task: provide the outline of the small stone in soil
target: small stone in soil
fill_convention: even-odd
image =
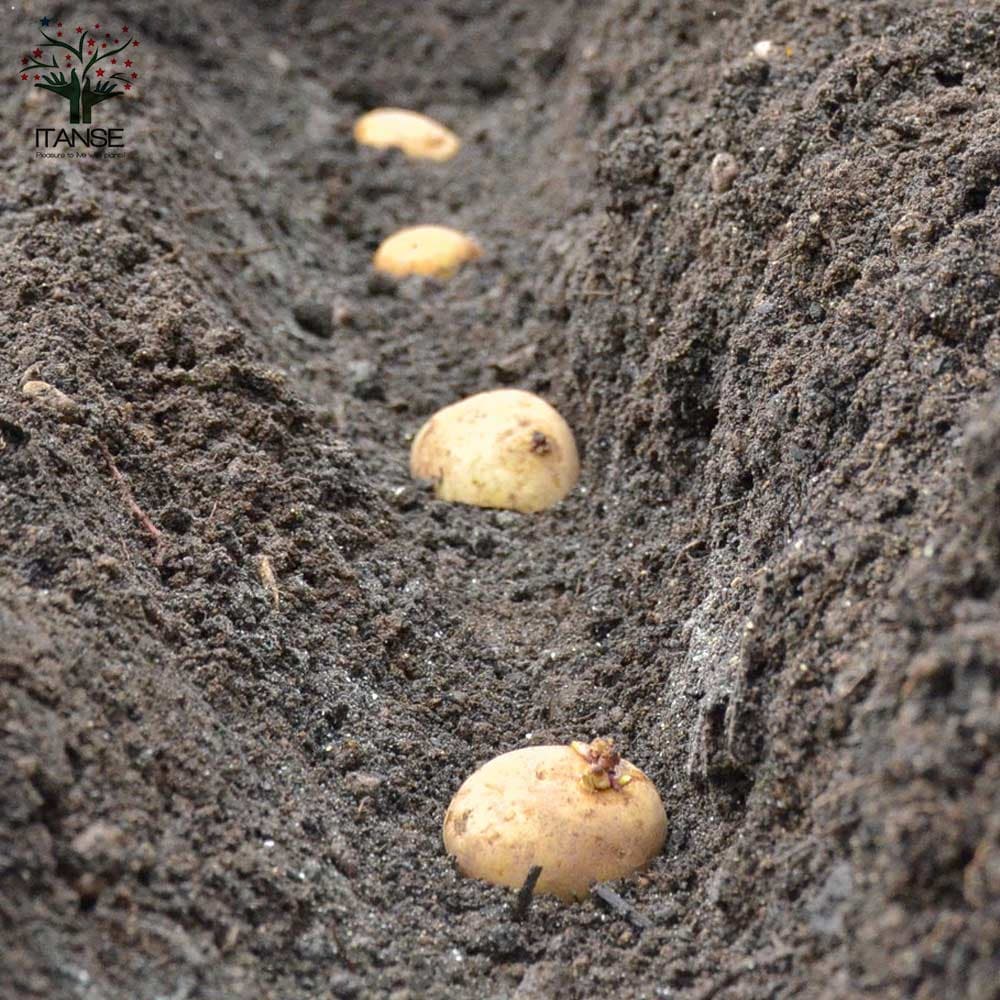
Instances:
[[[714,157],[710,166],[710,185],[714,193],[724,193],[730,189],[739,172],[739,167],[734,157],[726,152],[721,152]]]
[[[332,307],[327,303],[303,300],[296,303],[293,307],[294,318],[303,329],[319,337],[326,339],[331,337],[334,328]]]

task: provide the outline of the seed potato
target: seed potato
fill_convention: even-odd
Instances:
[[[398,278],[413,275],[420,275],[444,280],[453,276],[463,264],[482,257],[482,250],[476,241],[457,230],[437,225],[421,225],[401,230],[386,239],[377,250],[373,259],[373,265],[376,270]]]
[[[419,431],[411,447],[410,466],[413,477],[432,481],[438,499],[485,507],[537,512],[554,505],[568,494],[579,477],[579,461],[572,431],[555,409],[534,394],[514,389],[500,389],[480,393],[441,409]]]
[[[461,144],[455,133],[428,116],[408,110],[395,108],[379,108],[366,113],[357,120],[354,127],[354,137],[359,144],[380,148],[394,147],[401,149],[409,158],[439,161],[448,160],[456,154]]]
[[[530,747],[508,752],[488,762],[465,781],[448,807],[443,826],[444,846],[464,875],[502,886],[520,888],[532,866],[542,866],[535,892],[553,895],[567,901],[584,898],[593,883],[620,878],[648,864],[662,849],[667,829],[666,813],[657,791],[642,771],[620,758],[609,741],[596,740],[589,744]]]

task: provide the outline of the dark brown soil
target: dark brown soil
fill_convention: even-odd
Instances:
[[[1000,14],[986,0],[670,0],[194,3],[154,0],[127,14],[143,42],[146,86],[101,119],[125,127],[128,159],[33,160],[34,127],[64,124],[63,102],[4,77],[0,189],[0,742],[0,993],[5,998],[517,998],[998,998],[1000,982]],[[569,907],[540,898],[517,923],[508,893],[457,877],[440,846],[440,823],[450,795],[477,763],[514,746],[604,735],[613,736],[661,788],[672,824],[667,847],[648,872],[613,886],[651,926],[644,929],[595,900]],[[584,454],[582,485],[553,512],[531,517],[440,504],[407,477],[408,438],[436,407],[500,384],[541,392],[570,419]],[[381,237],[415,222],[446,222],[476,234],[489,257],[448,284],[374,279],[368,261]],[[356,148],[349,129],[359,112],[380,103],[418,107],[454,126],[466,143],[456,160],[432,166]],[[37,39],[37,17],[75,14],[33,5],[5,14],[7,67]],[[76,403],[62,412],[20,391],[30,377],[52,383]],[[262,557],[274,568],[280,606],[261,580]],[[723,152],[739,167],[730,183],[712,160]]]

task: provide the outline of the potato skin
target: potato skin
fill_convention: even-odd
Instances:
[[[397,147],[412,159],[428,159],[440,162],[450,159],[458,152],[461,144],[457,135],[446,127],[428,116],[409,110],[389,107],[374,109],[361,116],[355,123],[353,131],[356,141],[360,144],[380,148]]]
[[[662,849],[667,829],[666,813],[656,789],[640,770],[624,762],[632,781],[620,788],[595,791],[586,788],[580,779],[588,763],[569,746],[540,746],[511,751],[489,761],[464,782],[449,805],[443,824],[443,843],[463,874],[498,885],[519,889],[532,866],[539,865],[543,868],[535,891],[556,896],[566,901],[584,898],[593,883],[622,877],[646,865]]]
[[[414,275],[447,279],[453,276],[463,264],[482,256],[482,250],[476,241],[464,234],[448,227],[433,225],[422,225],[403,229],[389,237],[380,245],[373,258],[373,265],[376,270],[398,277]]]
[[[566,497],[579,478],[579,462],[573,433],[555,409],[534,394],[514,389],[500,389],[477,394],[437,411],[418,432],[411,449],[410,468],[414,478],[432,480],[438,499],[486,507],[531,512],[542,511]]]

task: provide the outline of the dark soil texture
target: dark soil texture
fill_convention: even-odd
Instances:
[[[31,1],[4,15],[7,74],[0,90],[0,992],[4,1000],[568,998],[1000,998],[1000,11],[988,0],[520,0],[151,2],[94,12],[141,37],[144,87],[95,111],[95,122],[125,128],[126,158],[35,159],[34,129],[65,125],[65,102],[20,82],[14,67],[38,39],[38,19],[92,16]],[[443,851],[439,830],[450,796],[479,763],[516,746],[611,736],[660,788],[671,825],[665,850],[647,871],[611,885],[631,910],[537,898],[518,921],[511,893],[459,877]],[[443,504],[407,475],[409,440],[432,411],[478,390],[526,388],[550,400],[574,427],[584,463],[580,486],[557,508],[530,516]],[[370,256],[385,235],[427,221],[473,233],[487,254],[448,283],[375,277]],[[411,106],[452,126],[465,144],[453,161],[430,165],[355,145],[352,122],[377,105]],[[70,398],[23,394],[28,380],[46,381]]]

